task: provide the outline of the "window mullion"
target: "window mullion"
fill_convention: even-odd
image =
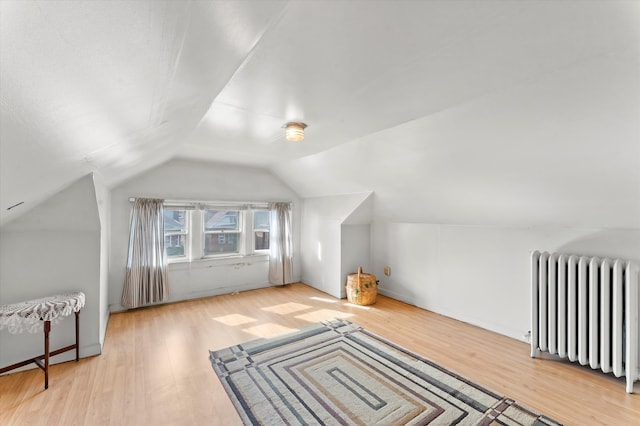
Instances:
[[[243,255],[253,254],[253,245],[250,238],[251,237],[252,229],[251,231],[253,221],[252,210],[249,209],[243,212],[243,217],[242,226],[240,230],[243,241]]]
[[[191,250],[191,259],[199,259],[203,257],[203,243],[204,237],[202,215],[203,217],[203,210],[193,210],[191,213],[191,227],[190,231],[191,239],[190,237],[191,242],[190,246]]]

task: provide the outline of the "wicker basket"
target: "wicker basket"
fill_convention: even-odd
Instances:
[[[350,303],[361,305],[370,305],[376,303],[377,291],[377,284],[375,275],[364,273],[362,267],[359,267],[358,272],[348,275],[346,288],[347,298]]]

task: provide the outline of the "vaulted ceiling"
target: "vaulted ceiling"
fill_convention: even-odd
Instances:
[[[0,225],[87,173],[96,171],[111,187],[175,157],[267,167],[304,196],[374,190],[380,214],[399,220],[468,223],[566,224],[573,216],[586,215],[580,226],[640,227],[640,2],[633,1],[167,1],[43,1],[0,0]],[[309,124],[303,143],[286,142],[282,126],[293,119]],[[400,218],[397,213],[414,209],[416,197],[420,208]]]

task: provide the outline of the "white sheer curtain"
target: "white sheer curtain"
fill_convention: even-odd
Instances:
[[[290,203],[270,203],[270,248],[269,271],[269,280],[272,285],[284,285],[292,282],[292,242],[291,219],[291,207]]]
[[[167,264],[164,239],[164,214],[163,199],[136,199],[133,204],[127,265],[124,286],[121,301],[122,305],[127,308],[134,308],[148,304],[165,301],[167,300],[169,291],[168,287]]]

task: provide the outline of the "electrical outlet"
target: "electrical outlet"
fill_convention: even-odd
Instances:
[[[390,276],[390,268],[389,266],[385,266],[384,269],[384,273],[386,276]]]

